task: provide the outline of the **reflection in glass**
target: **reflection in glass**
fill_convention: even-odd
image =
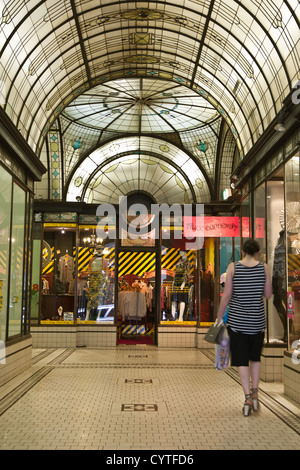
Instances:
[[[5,341],[6,337],[7,302],[9,271],[8,273],[9,259],[9,250],[10,228],[11,197],[12,178],[0,165],[0,341]]]
[[[13,192],[13,208],[11,240],[11,255],[10,278],[10,293],[9,300],[10,304],[9,315],[9,336],[13,336],[21,333],[22,310],[23,294],[23,269],[24,247],[24,234],[25,212],[26,201],[25,199],[26,193],[20,186],[14,183]]]
[[[161,322],[185,322],[189,321],[196,322],[197,318],[195,295],[196,257],[196,250],[187,250],[184,239],[175,239],[174,231],[169,239],[163,237],[163,243],[161,255],[161,287],[160,291],[161,305],[161,313],[160,318]],[[167,230],[165,227],[163,230]]]
[[[285,219],[284,221],[287,234],[288,278],[287,297],[288,336],[289,344],[289,348],[296,349],[300,339],[300,252],[299,248],[300,232],[300,210],[299,206],[300,196],[300,159],[298,155],[291,158],[285,166],[285,195],[286,199],[285,214]]]
[[[80,230],[78,252],[77,299],[77,322],[99,322],[114,323],[114,271],[115,267],[114,258],[114,243],[105,244],[100,246],[100,241],[96,251],[93,247],[89,246],[87,241],[94,228],[86,228]]]
[[[41,303],[41,319],[45,321],[74,321],[74,312],[75,306],[74,302],[75,284],[76,256],[76,233],[74,229],[70,228],[56,228],[45,227],[44,236],[42,247],[42,277],[40,289],[42,294]]]
[[[278,175],[272,180],[267,182],[267,225],[268,229],[267,236],[267,251],[268,265],[272,278],[273,294],[270,300],[267,301],[268,305],[268,341],[271,342],[287,341],[287,324],[286,301],[286,254],[285,241],[284,220],[281,224],[281,216],[284,206],[284,193],[283,176]]]

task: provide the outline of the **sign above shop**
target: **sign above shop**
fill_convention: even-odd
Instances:
[[[190,238],[201,235],[203,237],[240,237],[239,222],[239,217],[221,216],[206,216],[202,217],[184,217],[184,238]]]

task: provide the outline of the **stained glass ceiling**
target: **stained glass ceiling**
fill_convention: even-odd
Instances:
[[[72,120],[84,125],[94,128],[127,133],[159,133],[183,131],[198,128],[214,120],[218,114],[213,106],[203,97],[187,87],[157,79],[138,78],[134,79],[129,79],[110,80],[107,84],[99,85],[81,95],[65,108],[63,114]]]
[[[209,197],[218,197],[235,163],[244,157],[282,108],[282,102],[299,78],[300,62],[299,53],[300,5],[298,0],[175,0],[156,2],[134,2],[103,0],[66,0],[55,2],[51,0],[0,0],[0,63],[1,105],[31,146],[47,167],[49,173],[38,189],[46,197],[62,199],[66,197],[69,180],[86,157],[96,148],[122,136],[165,135],[166,142],[176,146],[180,155],[188,156],[202,174],[202,180],[208,183]]]

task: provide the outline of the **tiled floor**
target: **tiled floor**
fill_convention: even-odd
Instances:
[[[0,388],[0,450],[155,450],[159,451],[166,450],[300,450],[300,406],[284,397],[282,384],[261,383],[260,393],[261,403],[260,411],[246,418],[242,414],[243,393],[235,370],[219,371],[214,369],[213,351],[192,349],[158,349],[153,346],[120,346],[108,349],[34,349],[31,369]]]

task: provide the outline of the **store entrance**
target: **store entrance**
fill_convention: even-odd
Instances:
[[[118,344],[146,344],[151,345],[155,344],[155,330],[157,321],[156,308],[157,291],[156,272],[156,252],[152,250],[143,249],[143,251],[121,249],[118,255]]]

